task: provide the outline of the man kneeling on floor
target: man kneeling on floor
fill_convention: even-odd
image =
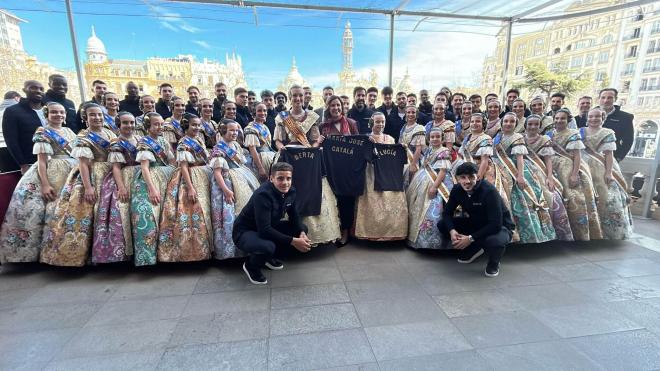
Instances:
[[[466,162],[457,167],[455,174],[459,186],[454,186],[450,194],[438,227],[445,238],[449,238],[454,249],[462,250],[457,262],[465,264],[471,263],[485,252],[488,257],[488,262],[484,274],[489,277],[498,276],[500,261],[506,246],[511,240],[514,224],[509,211],[495,187],[487,181],[477,179],[478,168],[474,163]]]
[[[267,284],[267,280],[260,269],[265,266],[273,271],[283,269],[283,264],[274,257],[291,246],[303,253],[311,250],[311,240],[306,236],[307,228],[302,222],[295,205],[296,194],[295,189],[291,187],[293,167],[289,163],[280,162],[272,165],[270,173],[269,181],[260,186],[254,193],[235,221],[232,236],[233,241],[238,248],[249,255],[243,265],[243,269],[251,282],[255,284]]]

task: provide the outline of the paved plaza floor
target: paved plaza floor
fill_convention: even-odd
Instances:
[[[284,271],[268,272],[269,285],[260,287],[248,284],[237,261],[163,265],[141,269],[128,266],[107,266],[65,269],[36,265],[4,265],[0,272],[0,370],[176,370],[238,369],[253,370],[303,370],[326,369],[349,370],[558,370],[563,369],[660,370],[660,222],[637,220],[635,239],[626,242],[558,243],[509,247],[498,278],[484,278],[485,257],[467,266],[456,263],[454,254],[410,251],[400,243],[359,243],[340,248],[318,248],[306,256],[286,261]]]

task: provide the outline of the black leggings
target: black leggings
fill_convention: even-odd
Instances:
[[[355,216],[355,206],[356,196],[341,196],[337,195],[336,197],[340,220],[341,230],[347,230],[352,228]]]

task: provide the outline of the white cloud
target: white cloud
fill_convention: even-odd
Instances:
[[[200,40],[193,40],[192,42],[197,45],[205,49],[209,50],[211,49],[211,45],[208,42]]]
[[[149,8],[151,15],[159,19],[160,17],[159,24],[164,28],[174,32],[184,31],[190,33],[198,33],[200,29],[192,25],[185,19],[181,18],[181,14],[170,10],[161,6],[152,4],[151,0],[143,0],[144,4]]]

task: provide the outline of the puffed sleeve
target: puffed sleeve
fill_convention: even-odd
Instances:
[[[142,150],[137,153],[136,158],[136,162],[140,162],[144,160],[148,160],[150,162],[156,162],[156,159],[154,155],[151,151],[147,150]]]
[[[209,164],[211,168],[215,169],[220,168],[224,170],[228,170],[229,166],[226,160],[223,156],[214,156],[211,160]]]
[[[258,134],[252,130],[245,130],[244,146],[248,147],[253,146],[258,147],[260,146],[260,142]]]
[[[514,155],[526,155],[529,153],[527,147],[522,143],[517,143],[513,145],[511,149],[511,154]]]
[[[176,136],[174,132],[167,130],[166,132],[165,129],[162,133],[163,138],[169,143],[177,143]]]
[[[448,170],[451,168],[451,155],[449,150],[443,150],[438,153],[437,158],[433,166],[434,169],[439,170],[441,169]]]
[[[188,148],[185,144],[181,143],[177,146],[177,151],[176,158],[177,162],[183,162],[194,163],[195,161],[195,157],[192,152],[188,150]]]
[[[412,146],[420,146],[425,147],[426,145],[426,140],[425,135],[422,135],[426,132],[423,129],[422,131],[415,133],[411,139],[410,144]]]
[[[567,150],[580,150],[585,148],[585,146],[581,139],[580,140],[579,134],[573,134],[568,140],[566,147]]]
[[[555,155],[555,152],[552,146],[544,146],[540,148],[538,152],[538,155],[543,157],[547,156],[551,156]]]
[[[86,147],[82,147],[76,146],[78,147],[73,148],[71,155],[72,157],[80,159],[81,158],[87,158],[93,160],[94,156],[93,152],[90,148]]]
[[[493,150],[492,143],[489,139],[485,139],[483,140],[482,140],[477,151],[475,155],[476,157],[480,157],[485,155],[488,156],[492,156],[493,154]]]
[[[598,149],[599,152],[610,151],[616,151],[617,146],[616,145],[616,137],[614,133],[615,132],[612,132],[605,137]]]
[[[53,155],[54,153],[53,149],[48,139],[44,137],[43,130],[42,126],[36,130],[32,140],[34,144],[33,147],[33,154],[36,155],[40,154]]]
[[[108,162],[113,163],[126,163],[126,161],[123,153],[122,152],[114,151],[110,151],[108,155]]]

